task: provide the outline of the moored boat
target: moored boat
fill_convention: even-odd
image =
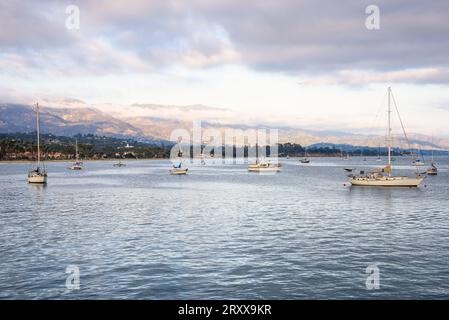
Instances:
[[[434,176],[438,174],[438,170],[434,163],[432,163],[430,168],[427,169],[426,172],[427,175],[432,175]]]
[[[82,170],[83,168],[83,162],[79,160],[78,145],[77,140],[76,138],[75,149],[75,156],[76,162],[71,166],[67,169],[74,170]]]
[[[279,164],[275,164],[270,161],[260,161],[262,162],[257,162],[253,164],[249,164],[248,167],[248,171],[251,172],[280,172],[281,170],[281,165]]]
[[[121,167],[126,166],[126,164],[120,161],[118,161],[118,162],[113,164],[114,167]]]
[[[391,89],[389,86],[388,91],[388,134],[387,138],[388,152],[388,164],[382,169],[373,170],[365,175],[363,171],[358,175],[349,175],[351,185],[356,186],[386,187],[417,187],[421,184],[425,177],[419,174],[414,177],[400,176],[395,176],[392,174],[393,170],[392,161],[392,147],[391,143],[392,141],[391,131],[392,133],[391,124]]]
[[[300,163],[305,164],[306,164],[310,163],[310,159],[307,156],[307,147],[305,147],[304,150],[304,157],[298,161],[300,161]]]
[[[426,171],[427,175],[429,175],[434,176],[438,174],[438,169],[435,164],[434,159],[434,148],[432,147],[432,151],[431,166]],[[432,144],[433,146],[433,136],[432,138]]]
[[[37,147],[37,161],[36,165],[32,170],[28,172],[28,182],[34,184],[45,184],[47,181],[47,172],[43,163],[41,165],[40,146],[40,128],[39,109],[39,105],[40,104],[36,103],[36,119]]]
[[[181,163],[177,166],[174,165],[172,169],[169,171],[171,175],[186,175],[188,172],[188,168],[182,168],[182,163]]]

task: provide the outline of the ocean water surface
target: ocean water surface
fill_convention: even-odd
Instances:
[[[313,158],[311,164],[301,165],[297,159],[282,160],[282,172],[273,176],[248,173],[244,164],[212,165],[189,165],[189,176],[169,176],[170,161],[126,161],[127,167],[114,168],[111,161],[85,162],[85,169],[80,172],[67,170],[69,163],[57,162],[47,163],[49,177],[47,186],[28,185],[26,177],[30,165],[25,163],[0,163],[0,299],[296,299],[449,298],[449,158],[438,158],[439,176],[427,177],[422,188],[412,189],[347,187],[344,166],[361,168],[380,165],[373,159],[352,158],[348,161],[330,158]],[[67,266],[76,266],[80,272],[80,290],[66,288]],[[378,266],[380,288],[368,291],[366,267]],[[412,174],[413,170],[408,159],[397,159],[398,172]]]

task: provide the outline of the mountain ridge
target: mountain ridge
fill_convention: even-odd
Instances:
[[[208,118],[206,113],[212,110],[227,110],[222,108],[215,108],[197,104],[189,106],[179,116],[163,114],[159,116],[155,114],[145,116],[138,113],[132,117],[119,117],[113,112],[108,113],[94,105],[88,105],[80,100],[72,99],[66,104],[62,102],[59,108],[55,104],[43,105],[41,109],[41,128],[43,133],[52,133],[57,135],[72,136],[78,134],[92,134],[119,137],[132,137],[140,139],[164,141],[170,140],[170,135],[173,130],[181,128],[192,131],[192,119],[197,119],[203,116],[202,125],[203,129],[213,128],[223,132],[227,129],[234,129],[245,130],[258,128],[279,129],[279,143],[297,143],[303,145],[309,145],[321,143],[330,143],[335,145],[348,144],[355,146],[362,146],[375,147],[386,144],[384,138],[374,134],[361,134],[331,130],[318,130],[302,129],[289,126],[280,126],[276,127],[262,124],[257,126],[248,124],[239,123],[238,118],[233,124],[221,123],[214,117]],[[29,132],[35,130],[35,114],[32,107],[24,104],[12,103],[1,103],[0,108],[0,132],[4,133],[23,132]],[[449,139],[435,138],[433,144],[430,137],[420,134],[409,134],[410,143],[419,145],[424,149],[434,148],[441,149],[449,149]],[[163,110],[164,106],[155,104],[140,104],[146,106],[151,106],[150,110]],[[168,106],[167,108],[173,110],[181,110],[183,106]],[[398,138],[397,141],[402,141],[403,147],[407,147],[404,142]]]

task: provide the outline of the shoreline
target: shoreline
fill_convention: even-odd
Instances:
[[[139,159],[81,159],[77,160],[73,159],[61,160],[41,160],[41,162],[67,162],[69,163],[78,161],[85,162],[116,161],[135,161],[162,160],[170,160],[170,158],[143,158]],[[0,164],[5,163],[33,163],[37,161],[35,160],[0,160]]]
[[[170,158],[147,158],[131,159],[133,158],[127,159],[115,159],[112,158],[108,159],[80,159],[77,161],[86,162],[117,161],[147,161],[166,160],[170,160]],[[33,163],[37,160],[0,160],[0,164],[6,164]],[[66,159],[62,160],[42,160],[42,162],[54,162],[56,163],[60,162],[65,163],[63,162],[70,163],[75,162],[78,160],[72,159]],[[326,155],[308,155],[308,158],[341,158],[340,156]],[[290,156],[289,159],[296,159],[294,158],[300,159],[305,157],[302,156]],[[367,159],[372,158],[377,158],[377,156],[366,156]],[[279,159],[285,159],[286,161],[286,156],[282,156],[284,157],[279,157]],[[360,156],[354,156],[353,158],[360,158]]]

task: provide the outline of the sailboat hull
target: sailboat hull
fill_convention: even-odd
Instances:
[[[268,162],[264,162],[262,163],[257,163],[249,164],[248,167],[248,171],[251,172],[280,172],[281,170],[281,164],[279,163],[273,164],[275,163]]]
[[[426,164],[419,162],[418,162],[411,163],[415,166],[423,166]]]
[[[188,169],[182,169],[176,168],[171,170],[170,169],[170,174],[173,175],[187,175]]]
[[[45,175],[30,175],[28,178],[28,182],[32,184],[45,184],[47,181],[47,176]]]
[[[421,184],[424,179],[423,177],[409,178],[411,177],[373,177],[375,178],[367,177],[354,177],[350,179],[351,185],[356,186],[363,186],[386,187],[417,187]]]
[[[251,172],[280,172],[281,170],[281,168],[277,167],[248,167],[248,171]]]

